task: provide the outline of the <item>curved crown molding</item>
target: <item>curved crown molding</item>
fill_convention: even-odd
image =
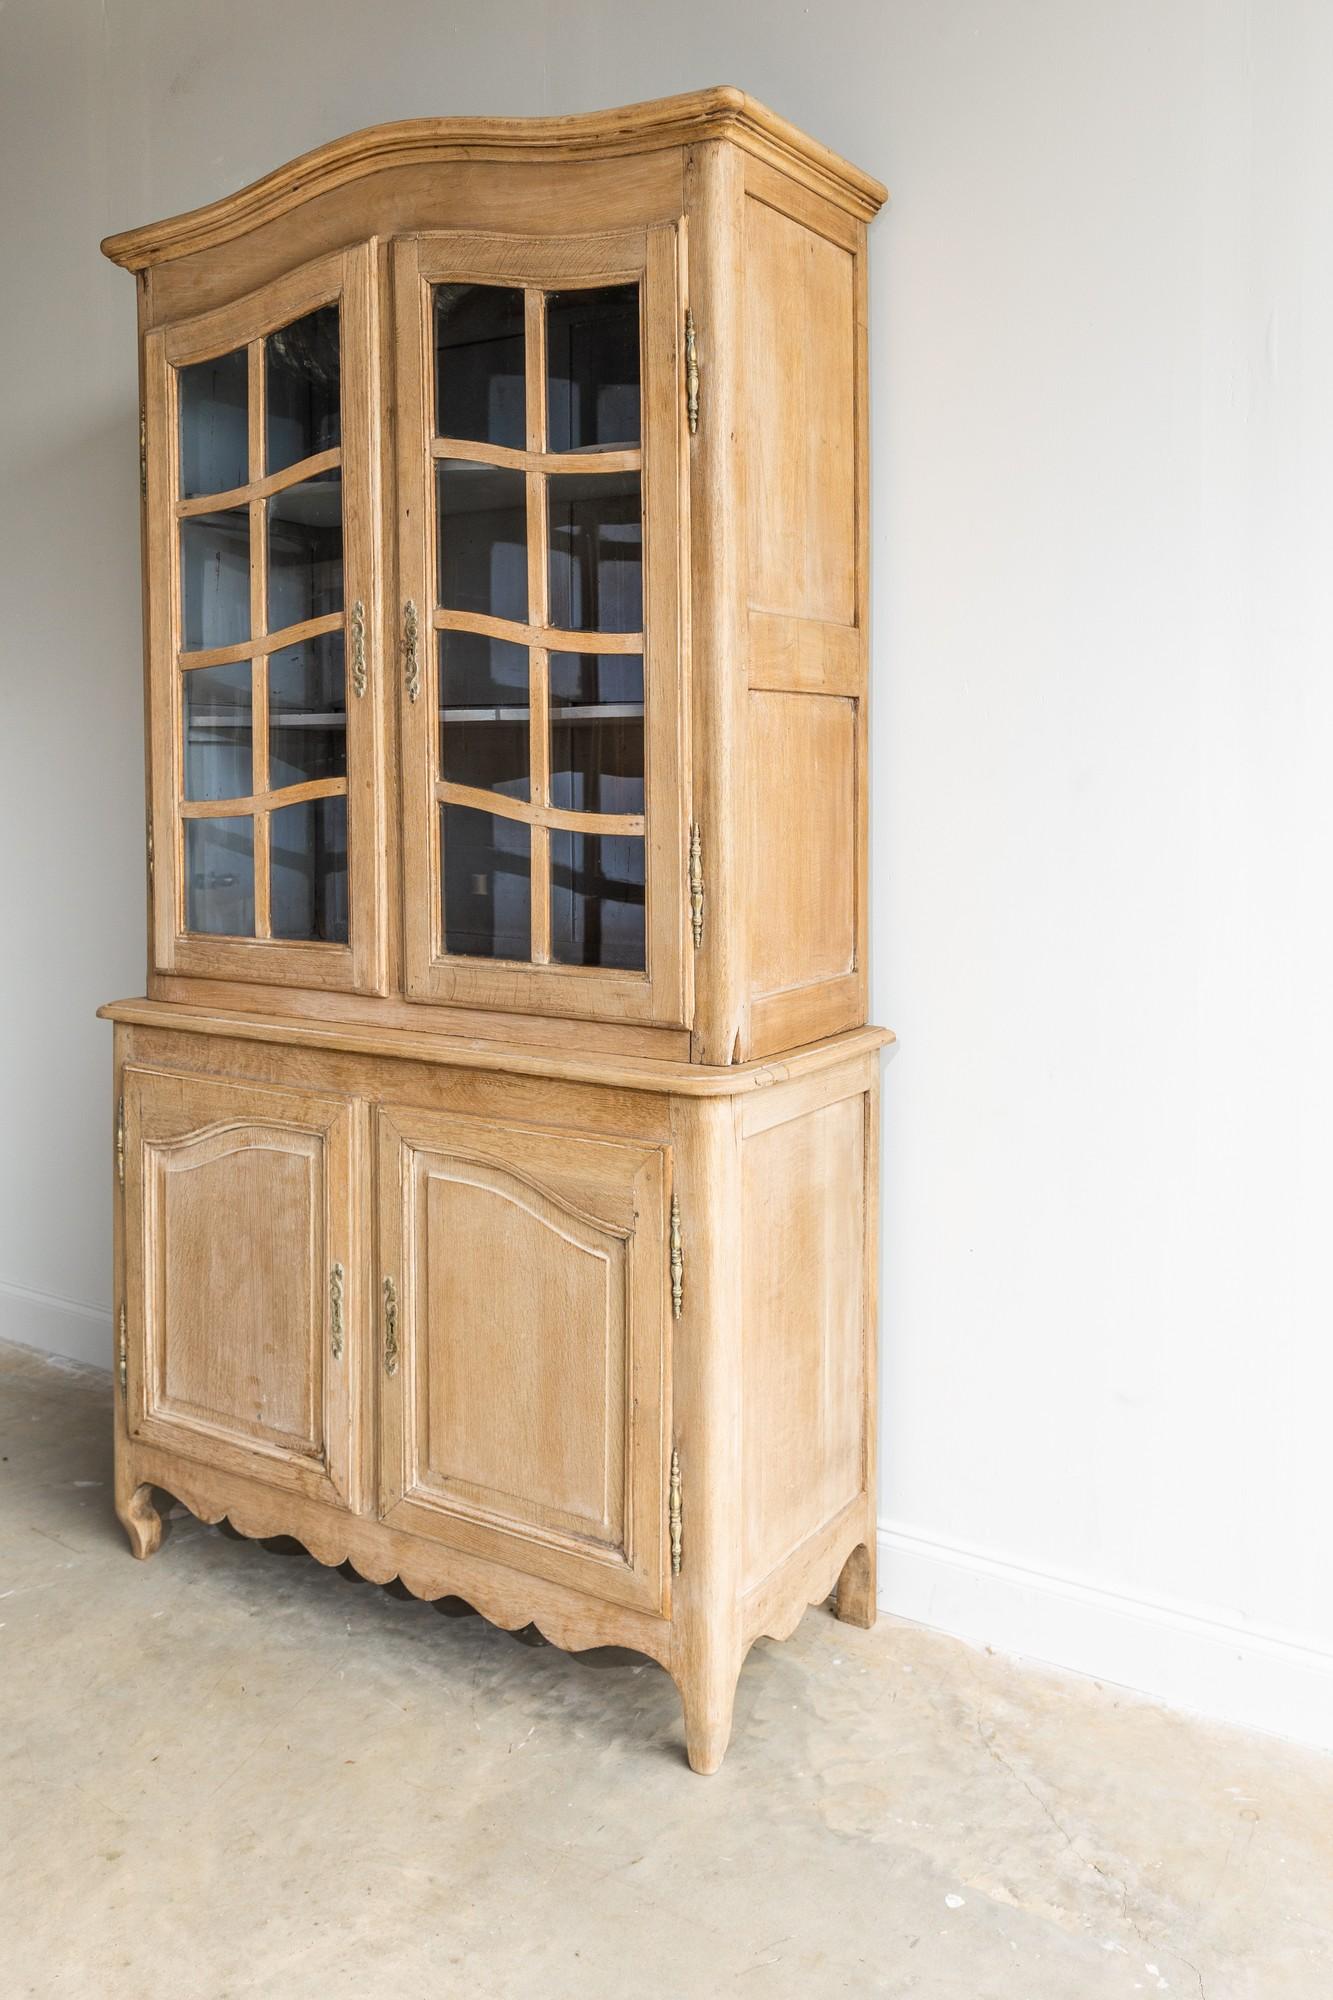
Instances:
[[[109,259],[133,271],[210,248],[271,221],[305,201],[397,165],[446,164],[457,161],[542,162],[612,158],[709,139],[728,138],[762,158],[789,169],[858,217],[869,221],[887,197],[884,186],[734,86],[717,87],[607,111],[556,118],[421,118],[368,127],[307,153],[231,195],[186,213],[106,237],[100,248]]]

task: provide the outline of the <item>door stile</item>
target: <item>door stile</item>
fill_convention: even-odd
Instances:
[[[412,1281],[404,1262],[411,1234],[406,1226],[405,1205],[412,1193],[407,1143],[387,1110],[374,1112],[376,1251],[373,1266],[371,1338],[367,1345],[368,1364],[377,1385],[378,1433],[377,1511],[384,1520],[405,1496],[407,1483],[407,1434],[410,1382],[414,1369],[411,1313]]]
[[[429,617],[434,592],[429,568],[433,462],[430,451],[432,422],[427,346],[429,331],[427,287],[420,268],[420,238],[397,239],[392,246],[398,548],[394,675],[401,726],[401,785],[404,984],[409,997],[431,997],[431,965],[441,948],[439,828],[433,793],[435,754],[432,727],[438,728],[437,645]],[[415,608],[417,670],[414,696],[406,672],[404,632],[409,603]]]

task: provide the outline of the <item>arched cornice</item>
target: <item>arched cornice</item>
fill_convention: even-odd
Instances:
[[[312,198],[396,166],[475,161],[546,163],[619,157],[725,137],[768,162],[790,171],[855,215],[868,221],[886,198],[885,187],[737,88],[721,86],[608,111],[556,118],[421,118],[369,127],[307,153],[223,199],[174,217],[106,237],[101,248],[110,259],[131,271],[205,250],[274,220]]]

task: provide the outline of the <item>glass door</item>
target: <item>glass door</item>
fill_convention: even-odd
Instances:
[[[683,464],[675,230],[561,240],[432,235],[396,244],[406,981],[412,997],[531,1011],[688,1025],[686,723],[680,595]]]
[[[148,336],[146,425],[151,623],[155,953],[158,969],[205,976],[382,991],[378,741],[370,669],[375,625],[371,496],[370,261],[364,249],[321,260],[240,303]]]

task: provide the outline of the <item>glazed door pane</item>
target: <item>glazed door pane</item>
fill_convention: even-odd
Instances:
[[[394,1306],[392,1369],[381,1377],[381,1513],[389,1524],[619,1602],[657,1611],[664,1601],[665,1432],[662,1372],[668,1276],[665,1259],[666,1157],[635,1142],[581,1140],[562,1132],[397,1108],[379,1113],[380,1256]]]
[[[687,828],[680,753],[683,689],[678,610],[681,425],[674,231],[560,241],[429,237],[395,245],[398,352],[400,543],[405,618],[434,628],[425,671],[404,683],[407,987],[411,996],[685,1024],[689,1014],[685,879]]]
[[[353,1113],[341,1099],[130,1067],[124,1072],[128,1421],[134,1438],[317,1499],[345,1502],[351,1497],[354,1415],[349,1393],[347,1349],[357,1297],[350,1173]]]
[[[376,831],[381,759],[369,690],[376,550],[371,480],[370,253],[362,249],[322,260],[242,302],[148,337],[148,497],[154,701],[155,961],[160,971],[382,991],[383,839]]]

